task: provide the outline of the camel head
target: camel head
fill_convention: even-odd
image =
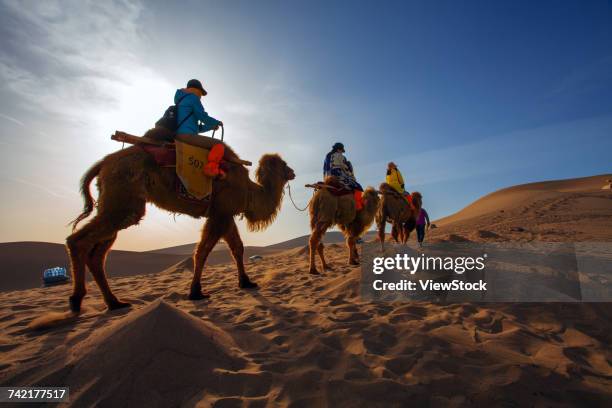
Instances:
[[[247,224],[250,231],[260,231],[268,227],[276,218],[282,202],[284,187],[288,181],[295,179],[295,173],[278,154],[266,154],[260,159],[258,168],[255,175],[258,185],[253,191],[248,209],[245,213],[247,220]]]
[[[422,208],[422,196],[420,192],[415,192],[417,191],[411,193],[411,194],[413,201],[414,206],[419,209]]]
[[[380,200],[379,194],[375,189],[371,187],[367,187],[362,196],[364,204],[364,210],[368,213],[375,214],[379,206]]]
[[[256,179],[258,183],[265,185],[271,182],[277,183],[280,182],[284,185],[288,181],[295,179],[295,173],[278,154],[266,154],[259,160],[259,166],[256,173]]]

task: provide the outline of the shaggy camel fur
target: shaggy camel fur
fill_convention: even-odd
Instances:
[[[369,186],[363,194],[364,208],[360,211],[356,210],[355,202],[352,194],[340,196],[334,196],[326,189],[319,189],[315,194],[309,205],[311,233],[309,241],[310,269],[310,274],[319,274],[315,262],[315,251],[319,254],[322,264],[323,270],[331,269],[324,256],[324,246],[322,239],[327,229],[334,225],[338,226],[345,236],[349,255],[349,265],[359,265],[359,257],[355,241],[372,225],[380,201],[377,192]]]
[[[83,212],[74,222],[74,227],[93,212],[94,203],[88,187],[97,175],[99,195],[96,215],[84,226],[76,231],[67,238],[67,249],[70,257],[73,280],[73,292],[69,299],[71,309],[76,312],[80,311],[82,300],[86,293],[85,270],[88,267],[101,291],[109,310],[125,307],[130,304],[119,301],[111,291],[105,275],[105,258],[117,236],[118,231],[138,223],[145,214],[145,207],[147,202],[174,213],[186,214],[195,218],[206,217],[201,238],[193,256],[194,272],[189,298],[195,300],[207,297],[202,291],[200,280],[207,257],[221,237],[227,242],[238,268],[238,281],[241,288],[257,288],[245,272],[243,261],[243,244],[234,220],[234,215],[243,214],[251,231],[263,230],[274,221],[281,203],[285,184],[295,178],[294,171],[276,154],[266,154],[260,159],[255,182],[249,180],[248,171],[243,165],[228,164],[226,179],[214,181],[210,200],[199,202],[187,201],[178,197],[175,187],[175,169],[159,167],[150,155],[136,145],[108,155],[90,168],[81,180],[81,190],[85,203]],[[230,148],[226,147],[225,157],[237,156]],[[146,136],[156,138],[155,130],[150,130]]]
[[[418,192],[412,192],[412,205],[410,205],[403,195],[400,194],[386,183],[382,183],[379,188],[382,194],[382,200],[376,218],[379,240],[384,251],[385,232],[386,222],[389,221],[392,225],[391,235],[394,240],[405,244],[408,240],[411,232],[416,228],[416,219],[422,205],[422,195]]]

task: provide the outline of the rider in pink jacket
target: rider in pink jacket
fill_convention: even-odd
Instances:
[[[416,222],[417,238],[420,247],[421,247],[425,236],[425,226],[430,227],[430,220],[427,211],[423,208],[421,208]]]

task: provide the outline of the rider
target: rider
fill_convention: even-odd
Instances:
[[[344,155],[345,151],[343,144],[338,142],[334,144],[331,151],[326,156],[323,169],[324,177],[333,176],[339,184],[341,184],[344,189],[354,192],[354,196],[358,211],[363,206],[362,197],[363,188],[356,180],[353,170],[352,164],[348,161]]]
[[[187,82],[186,88],[181,89],[177,89],[174,99],[177,111],[177,119],[178,127],[176,133],[176,139],[183,142],[210,150],[208,156],[208,161],[203,169],[205,174],[212,177],[217,176],[223,177],[225,173],[220,167],[220,162],[224,155],[224,146],[220,143],[211,144],[210,139],[199,136],[198,133],[203,133],[212,130],[217,130],[220,126],[224,126],[222,122],[208,115],[201,102],[201,98],[207,94],[200,81],[196,79],[192,79]]]
[[[332,164],[334,169],[342,168],[346,168],[346,159],[343,154],[345,152],[343,144],[338,142],[333,145],[332,149],[326,156],[324,161],[324,165],[323,169],[324,177],[332,176]]]
[[[405,187],[404,182],[402,175],[397,166],[394,162],[389,162],[386,174],[386,183],[398,192],[406,197],[409,202],[411,201],[410,193],[405,191]]]
[[[193,142],[198,133],[203,133],[212,130],[217,130],[219,126],[223,126],[222,122],[208,115],[201,102],[201,98],[207,95],[207,91],[203,87],[200,81],[196,79],[192,79],[188,81],[186,88],[178,89],[175,94],[174,101],[177,107],[177,122],[179,125],[176,132],[178,136],[186,136],[185,139],[192,139],[188,141]]]

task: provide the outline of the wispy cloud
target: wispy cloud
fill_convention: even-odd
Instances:
[[[0,118],[2,118],[6,120],[21,126],[25,128],[25,124],[19,120],[10,116],[0,113]]]
[[[587,93],[600,88],[602,84],[609,83],[612,79],[612,56],[607,56],[584,65],[565,76],[547,97],[552,98],[558,98],[560,94],[573,93]]]
[[[144,8],[140,1],[63,1],[25,2],[5,0],[1,3],[2,15],[0,22],[9,27],[0,41],[0,79],[6,88],[19,98],[14,101],[32,111],[53,113],[73,121],[86,123],[99,118],[100,112],[116,109],[126,91],[143,78],[158,78],[140,60],[137,53],[146,41],[139,27]]]
[[[58,192],[58,189],[53,189],[48,186],[46,186],[26,180],[21,178],[11,177],[7,180],[17,183],[21,184],[28,187],[33,188],[53,197],[58,198],[64,199],[69,198],[66,194],[62,194]]]

